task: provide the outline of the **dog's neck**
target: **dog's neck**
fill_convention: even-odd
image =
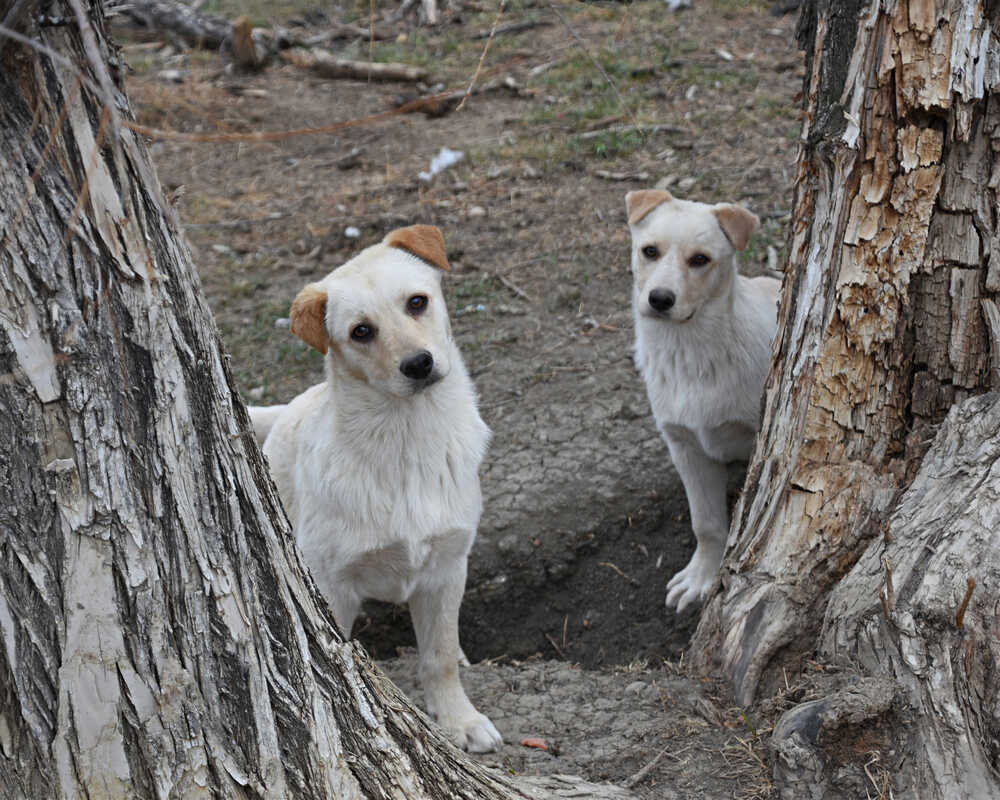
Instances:
[[[489,430],[478,413],[474,386],[461,360],[454,358],[448,375],[436,383],[408,397],[390,396],[355,377],[338,375],[327,365],[327,407],[320,416],[322,426],[330,426],[328,440],[337,442],[338,458],[351,460],[353,470],[374,480],[385,480],[400,486],[410,485],[416,475],[440,488],[443,475],[448,486],[459,480],[474,480],[490,439]]]
[[[475,390],[460,357],[452,358],[449,373],[435,383],[406,396],[393,395],[371,385],[360,376],[339,368],[329,356],[325,365],[332,417],[342,423],[358,421],[369,427],[373,419],[385,424],[384,436],[392,436],[396,430],[401,434],[411,425],[425,425],[436,415],[461,421],[465,416],[478,418],[475,402]]]

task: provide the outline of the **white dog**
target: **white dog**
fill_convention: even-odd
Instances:
[[[263,449],[302,553],[344,634],[349,635],[364,598],[409,604],[419,649],[419,676],[430,715],[463,747],[480,753],[498,748],[503,740],[491,721],[472,706],[460,682],[459,609],[466,581],[467,559],[483,508],[478,473],[491,434],[478,413],[476,393],[453,338],[441,289],[441,270],[449,269],[442,236],[435,226],[417,225],[398,230],[299,293],[291,308],[291,331],[325,355],[326,381],[305,391],[285,406],[249,409],[258,439],[266,436]]]
[[[729,526],[726,492],[728,461],[749,459],[760,424],[760,400],[769,364],[771,345],[776,329],[776,301],[780,281],[770,277],[747,278],[738,274],[734,253],[745,248],[759,220],[745,208],[729,204],[712,205],[675,199],[665,190],[630,191],[625,202],[632,237],[633,301],[636,336],[636,363],[646,385],[656,425],[666,441],[686,492],[697,545],[689,564],[669,581],[666,604],[681,610],[691,602],[703,600],[716,578],[723,557]]]

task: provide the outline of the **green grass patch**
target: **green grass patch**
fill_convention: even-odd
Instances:
[[[582,156],[609,159],[629,155],[643,147],[645,143],[640,133],[634,130],[626,130],[624,131],[610,131],[588,139],[573,137],[570,143],[573,150]]]

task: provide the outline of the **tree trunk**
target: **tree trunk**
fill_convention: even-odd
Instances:
[[[862,667],[876,683],[791,712],[775,732],[778,775],[786,775],[785,797],[839,796],[813,772],[836,773],[829,731],[857,730],[891,714],[898,723],[884,738],[910,759],[892,778],[906,797],[984,797],[999,794],[995,612],[989,591],[969,589],[971,577],[983,588],[1000,576],[997,506],[1000,491],[999,406],[995,396],[975,397],[999,385],[1000,228],[997,211],[1000,65],[997,6],[972,0],[874,2],[819,0],[804,11],[799,37],[807,55],[806,107],[788,271],[781,302],[778,337],[764,402],[764,422],[739,505],[719,587],[706,605],[691,650],[697,664],[722,669],[741,704],[780,684],[784,667],[799,667],[809,657]],[[810,762],[798,749],[819,747],[824,757]]]
[[[81,30],[72,3],[46,6],[44,29],[32,19],[24,26],[41,48],[7,42],[0,65],[0,513],[0,798],[395,798],[630,797],[623,790],[558,779],[526,782],[520,788],[470,761],[441,738],[355,644],[344,643],[296,554],[285,519],[239,400],[187,248],[163,196],[143,144],[128,128],[128,102],[113,79],[122,66],[107,48],[99,8]],[[111,95],[123,126],[102,102]]]

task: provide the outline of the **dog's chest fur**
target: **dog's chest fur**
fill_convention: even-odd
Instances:
[[[746,458],[752,448],[754,434],[759,426],[760,400],[769,361],[774,312],[754,298],[734,294],[705,305],[691,322],[677,323],[636,314],[636,365],[645,382],[657,429],[666,435],[672,427],[685,427],[696,436],[704,450],[715,458],[725,461]]]
[[[431,389],[408,399],[366,403],[363,398],[335,396],[328,384],[320,384],[314,411],[301,417],[296,433],[298,456],[288,472],[272,462],[272,471],[296,532],[298,543],[320,586],[346,581],[354,585],[360,596],[403,603],[419,583],[433,581],[437,568],[465,558],[474,538],[482,508],[478,472],[490,435],[476,409],[474,390],[462,367]]]

